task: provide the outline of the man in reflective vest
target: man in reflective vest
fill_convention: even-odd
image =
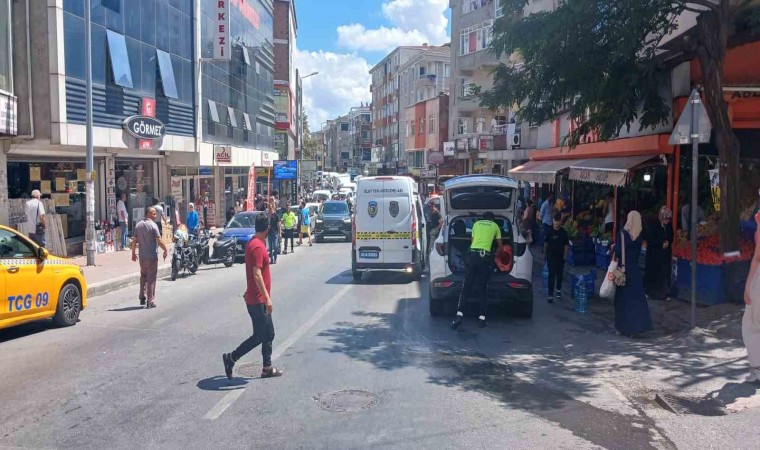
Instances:
[[[493,258],[492,249],[495,241],[497,254],[502,248],[501,231],[495,221],[495,215],[489,211],[484,214],[482,220],[478,220],[472,227],[472,233],[470,250],[465,259],[465,278],[460,293],[456,316],[451,325],[452,329],[457,329],[462,322],[464,305],[474,286],[482,286],[483,290],[480,300],[479,325],[482,329],[486,326],[487,292],[487,285],[493,270]]]

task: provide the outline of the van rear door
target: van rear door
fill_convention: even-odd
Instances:
[[[386,210],[380,207],[384,188],[384,180],[373,178],[363,178],[358,185],[358,193],[354,208],[355,214],[354,221],[356,227],[355,232],[355,242],[356,260],[359,264],[363,263],[376,264],[383,262],[385,246],[382,237],[385,230],[384,225],[384,217]]]
[[[384,183],[384,195],[381,200],[380,209],[384,211],[384,232],[385,242],[383,264],[408,264],[413,262],[413,249],[412,225],[414,211],[412,203],[412,184],[409,179],[401,177],[388,178]]]

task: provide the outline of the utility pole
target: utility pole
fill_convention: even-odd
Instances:
[[[85,56],[86,88],[86,102],[85,106],[86,112],[86,220],[85,243],[87,266],[95,266],[95,261],[96,238],[95,235],[95,217],[94,166],[93,131],[92,92],[92,64],[91,41],[91,21],[90,17],[91,5],[91,0],[85,0],[84,10],[85,30]]]

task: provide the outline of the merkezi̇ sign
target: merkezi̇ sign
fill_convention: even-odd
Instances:
[[[157,140],[163,138],[166,133],[165,125],[159,120],[155,118],[146,116],[137,115],[135,116],[131,116],[124,120],[123,125],[124,128],[129,134],[138,139]]]

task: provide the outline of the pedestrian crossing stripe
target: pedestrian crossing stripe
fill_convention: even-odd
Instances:
[[[411,232],[399,232],[395,233],[381,232],[356,232],[356,240],[378,240],[385,239],[394,240],[411,239]]]

